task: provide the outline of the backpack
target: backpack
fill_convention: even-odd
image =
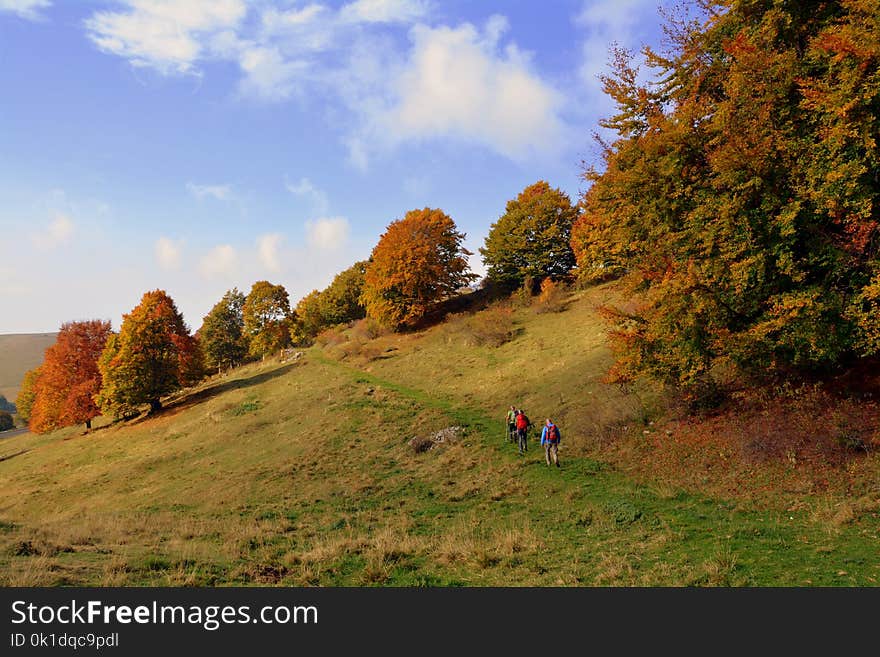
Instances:
[[[516,425],[518,429],[527,429],[531,423],[527,417],[524,413],[520,413],[517,417]]]
[[[559,433],[557,425],[550,425],[547,429],[546,441],[553,443],[559,442]]]

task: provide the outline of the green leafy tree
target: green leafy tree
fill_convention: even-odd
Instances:
[[[15,405],[7,400],[4,395],[0,395],[0,410],[5,411],[12,413],[16,413],[16,409]]]
[[[37,383],[41,372],[41,368],[37,367],[26,372],[23,378],[15,404],[18,416],[26,423],[29,423],[33,406],[35,400]]]
[[[214,306],[204,318],[202,326],[196,334],[202,349],[207,367],[220,370],[224,367],[231,367],[243,361],[247,355],[247,343],[244,333],[243,307],[245,302],[245,295],[235,288],[226,292],[222,299]]]
[[[369,261],[359,261],[347,269],[336,275],[328,288],[324,290],[322,303],[324,319],[327,326],[331,326],[351,322],[366,317],[366,311],[361,301],[361,296],[363,292],[366,269]]]
[[[508,201],[505,213],[492,225],[484,247],[480,248],[489,279],[510,287],[519,287],[529,277],[538,282],[547,277],[557,278],[567,275],[576,263],[571,246],[571,230],[578,213],[567,195],[558,189],[551,188],[547,182],[540,181],[525,188],[515,199]]]
[[[341,324],[345,324],[365,317],[366,311],[360,300],[363,291],[364,277],[367,261],[360,261],[337,275],[329,286],[321,292],[315,290],[307,295],[297,304],[291,337],[298,344],[308,344],[324,329]]]
[[[276,352],[290,344],[290,329],[292,322],[288,293],[282,285],[274,285],[267,281],[257,281],[253,286],[242,307],[244,330],[249,346],[249,354],[255,357],[263,357]]]
[[[9,430],[14,428],[15,424],[12,415],[8,412],[4,410],[0,410],[0,432]]]
[[[477,278],[469,269],[467,258],[470,254],[462,245],[465,235],[458,232],[452,219],[441,210],[427,208],[408,212],[404,218],[391,223],[374,249],[364,275],[364,286],[361,298],[368,316],[387,326],[399,327],[417,320],[435,303],[451,295]]]
[[[197,342],[192,336],[174,302],[162,289],[145,293],[139,305],[124,316],[120,332],[110,336],[98,362],[103,384],[97,400],[103,412],[118,417],[135,413],[140,405],[149,404],[152,412],[160,409],[162,397],[198,380],[201,360]]]

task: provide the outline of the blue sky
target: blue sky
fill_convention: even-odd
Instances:
[[[369,254],[386,226],[412,208],[440,207],[453,217],[475,253],[509,198],[541,178],[578,199],[582,161],[597,157],[590,135],[611,108],[595,76],[604,69],[611,41],[636,49],[644,43],[660,45],[659,0],[440,1],[429,0],[0,0],[0,317],[0,333],[53,332],[65,321],[96,318],[111,320],[115,329],[148,289],[166,289],[195,331],[212,305],[233,285],[246,292],[257,279],[285,285],[294,304],[312,289],[325,287],[336,273]],[[483,273],[478,255],[472,267]]]

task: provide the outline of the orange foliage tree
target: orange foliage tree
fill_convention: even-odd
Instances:
[[[82,423],[91,429],[91,420],[100,413],[93,397],[100,391],[102,381],[98,366],[98,361],[112,330],[108,321],[92,320],[66,323],[62,325],[55,343],[46,350],[44,359],[33,387],[33,401],[28,413],[30,430],[36,433],[42,433],[66,426]]]
[[[695,398],[716,395],[719,373],[799,375],[807,371],[825,371],[862,356],[880,356],[880,123],[880,2],[875,0],[805,3],[749,2],[700,0],[705,16],[672,20],[666,29],[672,47],[667,54],[643,50],[647,63],[658,72],[653,83],[644,84],[627,53],[615,50],[611,74],[604,78],[605,91],[616,101],[618,113],[601,124],[618,135],[612,143],[603,143],[604,171],[586,170],[585,178],[592,184],[582,200],[584,213],[573,231],[573,245],[581,270],[598,279],[607,269],[625,271],[633,293],[626,308],[612,311],[618,360],[614,375],[625,380],[647,374],[688,389]]]
[[[173,300],[162,289],[144,293],[141,303],[124,317],[119,335],[111,335],[99,360],[103,384],[97,400],[103,412],[118,417],[134,413],[141,404],[149,404],[152,412],[161,408],[161,397],[199,380],[203,374],[202,358],[198,343],[192,336]]]
[[[433,304],[454,293],[477,278],[469,269],[467,257],[472,254],[461,246],[465,235],[458,232],[452,219],[440,209],[410,210],[404,218],[391,223],[374,249],[364,275],[364,285],[361,300],[368,316],[388,326],[399,327],[421,318]]]

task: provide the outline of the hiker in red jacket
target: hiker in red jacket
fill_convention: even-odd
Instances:
[[[521,454],[527,450],[527,436],[528,430],[531,425],[529,418],[525,415],[524,411],[519,410],[516,417],[516,425],[519,453]]]

